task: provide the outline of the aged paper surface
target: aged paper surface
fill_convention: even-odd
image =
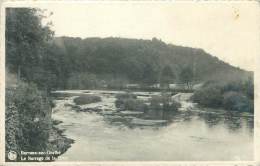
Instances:
[[[259,3],[255,1],[104,1],[3,1],[1,5],[1,92],[1,164],[6,165],[33,165],[37,164],[66,165],[207,165],[260,165],[259,156],[259,80],[260,24]]]

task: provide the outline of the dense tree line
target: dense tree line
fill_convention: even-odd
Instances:
[[[117,80],[117,84],[124,83],[135,83],[149,85],[160,83],[164,85],[171,83],[184,83],[190,86],[189,82],[201,82],[209,80],[236,80],[245,79],[250,73],[230,65],[214,57],[200,49],[177,46],[165,43],[155,38],[152,40],[144,40],[117,38],[86,38],[86,39],[66,37],[58,37],[53,40],[52,48],[49,49],[53,68],[53,72],[60,81],[56,82],[56,88],[66,88],[75,87],[72,80],[75,79],[75,75],[81,75],[80,79],[84,82],[87,82],[87,76],[91,75],[91,78],[95,77],[96,81],[91,82],[104,82],[108,84],[113,80]],[[83,87],[84,88],[89,88],[101,85],[91,85]],[[83,76],[85,73],[86,77]]]

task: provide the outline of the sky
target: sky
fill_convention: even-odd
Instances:
[[[114,2],[87,3],[55,3],[50,5],[42,4],[40,7],[53,12],[52,16],[47,19],[53,23],[52,29],[55,31],[55,36],[66,36],[86,38],[89,37],[119,37],[145,39],[151,39],[155,37],[167,43],[204,49],[207,52],[218,58],[231,64],[247,70],[254,71],[254,62],[260,51],[260,17],[259,10],[260,6],[257,2],[223,3],[205,3],[199,2],[177,3],[162,1],[158,3],[152,2]]]

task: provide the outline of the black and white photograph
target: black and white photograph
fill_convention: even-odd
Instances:
[[[5,84],[4,121],[5,139],[4,146],[5,162],[146,162],[224,161],[255,161],[254,131],[255,127],[254,77],[256,58],[260,51],[259,28],[259,5],[256,1],[222,2],[189,1],[185,3],[166,1],[101,1],[48,3],[47,1],[24,3],[12,5],[15,1],[6,4],[4,8],[4,55],[0,55],[4,63]]]

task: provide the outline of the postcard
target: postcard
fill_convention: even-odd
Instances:
[[[1,93],[1,135],[1,155],[3,165],[44,164],[115,165],[218,165],[258,165],[259,154],[259,122],[257,118],[259,89],[256,85],[259,80],[260,24],[259,3],[254,1],[84,1],[4,1],[2,5],[1,34]]]

